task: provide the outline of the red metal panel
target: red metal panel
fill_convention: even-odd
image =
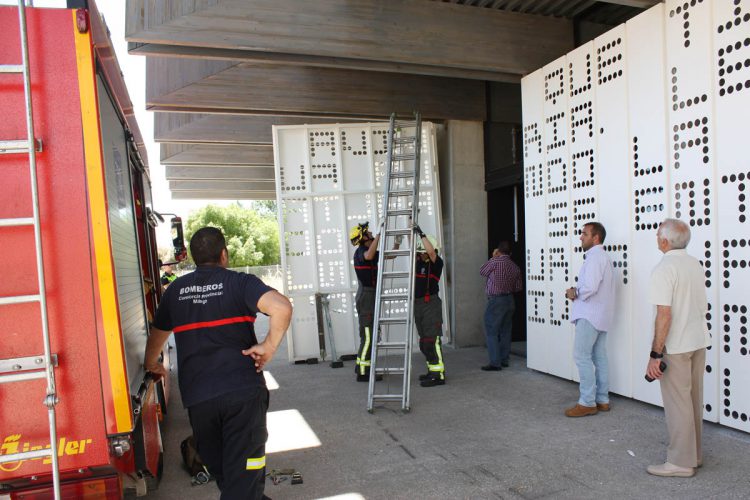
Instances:
[[[44,150],[38,157],[40,204],[52,352],[59,354],[60,363],[57,369],[59,454],[62,471],[109,463],[96,330],[96,300],[91,262],[76,55],[73,38],[73,16],[70,10],[27,9],[36,136],[44,141]],[[0,384],[0,453],[10,453],[49,443],[46,408],[41,404],[45,391],[43,381]],[[0,260],[0,296],[37,293],[32,230],[28,228],[0,228],[4,258]],[[41,332],[38,305],[0,306],[0,358],[35,355],[42,353]],[[28,217],[32,214],[28,172],[28,158],[24,155],[0,155],[0,217]],[[0,139],[18,139],[26,137],[22,81],[19,75],[1,74],[0,79]],[[0,63],[17,65],[21,61],[17,10],[13,7],[0,7]],[[15,477],[49,472],[49,465],[37,460],[0,465],[0,481]]]

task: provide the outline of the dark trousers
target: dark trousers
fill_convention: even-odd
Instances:
[[[445,369],[443,360],[441,340],[442,332],[442,303],[440,298],[436,295],[430,297],[429,303],[424,301],[424,297],[415,298],[413,303],[414,315],[414,320],[420,340],[420,350],[425,356],[429,375],[443,380]]]
[[[495,366],[501,366],[501,363],[509,361],[512,333],[512,321],[515,308],[514,296],[511,293],[506,295],[489,296],[484,317],[485,331],[490,365]]]
[[[360,343],[355,367],[355,371],[361,375],[369,374],[372,343],[375,336],[373,332],[375,301],[375,288],[367,287],[363,287],[360,283],[355,298],[355,304],[358,316]]]
[[[267,440],[266,415],[269,402],[269,392],[264,386],[240,391],[235,391],[192,406],[188,410],[198,453],[210,472],[215,478],[221,493],[221,500],[250,499],[256,500],[264,498],[265,474],[265,444]]]

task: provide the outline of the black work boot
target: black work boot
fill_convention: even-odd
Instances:
[[[425,380],[431,377],[430,373],[429,372],[424,374],[419,375],[418,379],[419,379],[420,382]]]
[[[357,372],[357,374],[356,378],[357,382],[368,382],[370,377],[370,370],[369,368],[365,371],[364,375]],[[383,379],[382,375],[378,374],[375,379],[376,381],[380,381]]]
[[[432,387],[441,385],[445,385],[445,379],[444,375],[434,374],[430,373],[432,374],[428,374],[428,377],[421,381],[420,384],[423,387]]]

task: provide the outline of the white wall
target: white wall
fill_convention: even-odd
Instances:
[[[750,186],[750,162],[746,156],[747,127],[743,119],[750,111],[750,0],[701,0],[690,2],[668,0],[522,79],[523,98],[527,257],[528,359],[529,367],[569,379],[578,378],[572,359],[573,331],[563,290],[573,284],[583,258],[577,235],[584,222],[597,219],[607,227],[607,247],[618,277],[616,325],[608,337],[612,392],[661,405],[658,385],[645,383],[643,376],[653,333],[654,312],[647,299],[648,277],[661,256],[655,245],[656,226],[666,217],[678,217],[691,225],[692,239],[687,251],[701,260],[705,268],[709,310],[707,324],[713,343],[708,351],[705,378],[705,418],[750,432],[750,357],[747,332],[750,253],[747,193]]]

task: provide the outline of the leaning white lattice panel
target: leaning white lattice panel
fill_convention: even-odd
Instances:
[[[629,253],[633,265],[629,266],[630,286],[637,292],[632,293],[632,310],[641,312],[631,315],[631,322],[633,362],[637,363],[647,359],[650,351],[654,325],[648,293],[641,292],[648,290],[652,270],[658,263],[662,255],[654,245],[654,233],[661,222],[670,215],[670,207],[668,173],[668,151],[666,131],[666,97],[664,92],[656,92],[652,89],[665,89],[667,74],[665,64],[663,6],[660,5],[627,23],[627,43],[626,48],[629,114],[630,118],[629,141],[629,168],[632,174],[630,223],[633,247]],[[633,397],[660,406],[662,402],[659,384],[647,382],[640,370],[632,370],[630,377],[633,389]],[[649,120],[642,120],[642,116],[649,116]]]
[[[359,223],[369,222],[371,230],[377,234],[381,217],[387,156],[387,124],[362,124],[282,126],[273,129],[281,243],[282,266],[285,271],[284,292],[295,300],[295,312],[288,339],[290,360],[301,360],[321,356],[317,328],[313,299],[316,292],[329,293],[334,345],[338,355],[355,353],[358,346],[358,325],[353,299],[358,285],[352,264],[354,249],[349,241],[349,229]],[[434,127],[429,123],[423,123],[420,181],[419,222],[424,231],[434,235],[442,246],[439,189],[436,160]],[[445,280],[441,280],[441,297],[447,297]],[[387,248],[393,247],[393,236],[386,243]],[[326,340],[327,356],[332,345]],[[444,317],[449,305],[444,299]]]
[[[664,7],[665,13],[666,57],[668,84],[668,123],[670,158],[669,175],[673,216],[689,224],[692,236],[687,252],[701,260],[706,273],[706,290],[712,319],[707,319],[707,327],[715,340],[706,353],[707,369],[704,379],[704,410],[704,417],[717,422],[719,416],[716,408],[720,397],[717,373],[718,356],[716,338],[716,322],[719,288],[715,274],[718,261],[717,230],[726,223],[716,209],[716,148],[714,141],[719,128],[713,113],[715,96],[712,67],[716,54],[711,48],[712,33],[717,29],[712,19],[712,1],[693,5],[668,1]]]
[[[618,306],[614,312],[613,324],[608,333],[607,344],[608,349],[619,354],[610,358],[609,367],[610,391],[629,397],[633,394],[631,376],[633,362],[631,346],[631,294],[632,282],[630,275],[633,266],[631,232],[628,216],[623,216],[631,205],[628,128],[628,108],[626,48],[628,42],[625,26],[621,25],[594,40],[596,59],[595,109],[596,113],[597,166],[599,199],[599,221],[605,226],[607,234],[604,246],[612,261],[615,278]]]
[[[526,221],[534,221],[535,230],[531,231],[528,222],[526,229],[526,261],[527,365],[536,370],[546,371],[548,351],[545,342],[544,333],[548,319],[549,306],[545,283],[545,270],[544,265],[546,238],[545,196],[547,192],[547,187],[544,163],[544,142],[542,136],[544,124],[543,106],[544,84],[544,71],[537,71],[522,81],[523,129],[524,189]]]
[[[653,336],[654,307],[647,300],[651,271],[662,257],[654,237],[660,221],[671,216],[685,221],[693,234],[687,251],[702,262],[708,306],[705,326],[712,339],[707,353],[704,380],[704,418],[750,432],[750,390],[741,381],[750,377],[748,327],[750,316],[745,285],[750,279],[750,248],[747,195],[750,184],[745,118],[750,110],[750,9],[748,1],[698,1],[668,0],[593,41],[595,60],[586,61],[585,46],[567,55],[570,85],[561,92],[554,72],[547,66],[523,79],[524,145],[527,239],[528,365],[553,374],[557,364],[549,359],[549,351],[560,352],[559,346],[548,346],[544,323],[555,320],[556,307],[546,310],[540,306],[551,291],[549,283],[538,283],[553,276],[547,266],[557,261],[539,255],[558,238],[564,217],[547,178],[556,172],[540,168],[550,165],[549,153],[557,148],[563,126],[547,126],[560,115],[547,113],[548,98],[568,92],[571,131],[570,162],[573,167],[573,229],[580,230],[581,216],[601,219],[609,231],[605,246],[612,258],[618,278],[616,324],[608,338],[611,390],[659,405],[658,386],[642,380]],[[597,141],[592,147],[585,143],[586,131],[591,128]],[[591,67],[591,86],[581,78]],[[580,264],[574,260],[569,269],[575,274]],[[543,163],[538,160],[543,149],[548,156]],[[593,177],[588,175],[587,165],[592,164]],[[593,101],[585,94],[591,91],[596,95]],[[537,223],[546,217],[546,229]]]
[[[750,432],[750,386],[746,383],[750,378],[750,312],[747,297],[747,285],[750,280],[750,223],[747,197],[750,192],[750,163],[747,159],[747,129],[746,118],[750,105],[750,22],[748,16],[750,2],[743,1],[739,7],[732,2],[714,2],[713,4],[713,54],[714,98],[716,127],[715,144],[716,186],[718,207],[714,207],[714,214],[720,214],[718,245],[705,250],[718,258],[719,266],[707,269],[712,274],[706,278],[715,282],[719,296],[719,308],[709,311],[711,322],[718,327],[713,330],[713,355],[712,374],[716,377],[718,394],[713,411],[717,413],[722,424]],[[705,413],[709,413],[710,400],[706,397]]]

